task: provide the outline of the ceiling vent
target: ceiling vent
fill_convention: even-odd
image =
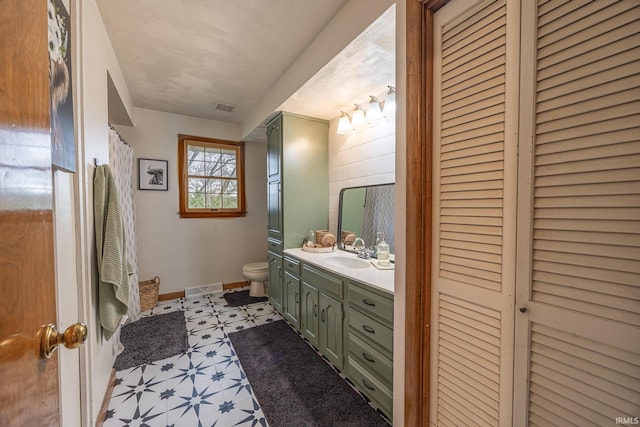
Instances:
[[[230,113],[228,112],[232,112],[235,109],[236,105],[224,102],[216,102],[214,106],[215,110]]]

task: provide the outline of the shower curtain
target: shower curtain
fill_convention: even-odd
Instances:
[[[395,239],[394,228],[395,194],[395,190],[394,186],[381,186],[377,187],[368,187],[365,196],[365,205],[363,215],[362,236],[368,246],[376,245],[376,232],[383,232],[386,242],[390,245],[392,253],[394,253],[394,243]]]
[[[131,269],[129,277],[129,303],[127,315],[127,323],[137,320],[140,315],[140,306],[138,280],[137,251],[137,245],[135,229],[135,209],[133,189],[134,176],[133,159],[133,150],[113,128],[109,125],[109,166],[113,174],[119,197],[122,218],[125,231],[127,261]]]

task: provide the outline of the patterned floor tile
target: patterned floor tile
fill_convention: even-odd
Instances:
[[[104,423],[104,427],[119,426],[220,426],[254,426],[267,427],[267,422],[228,337],[228,333],[281,319],[268,303],[260,303],[239,307],[229,307],[221,295],[208,295],[195,298],[163,301],[151,310],[142,313],[142,317],[184,310],[189,343],[187,352],[159,361],[116,372],[116,383]]]

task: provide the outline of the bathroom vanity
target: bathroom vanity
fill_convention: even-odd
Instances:
[[[267,123],[267,183],[269,290],[269,303],[317,349],[390,419],[392,419],[393,397],[393,303],[394,271],[378,269],[368,260],[357,258],[343,238],[348,234],[375,246],[376,232],[384,232],[393,245],[393,227],[394,185],[390,184],[344,189],[340,196],[338,237],[340,250],[326,253],[304,252],[301,247],[309,230],[326,229],[328,224],[327,122],[281,112]]]
[[[281,311],[286,320],[306,338],[339,370],[388,417],[392,418],[393,396],[393,299],[394,270],[379,270],[368,260],[360,259],[354,254],[341,251],[326,253],[312,253],[297,249],[285,249],[284,254],[284,292]]]

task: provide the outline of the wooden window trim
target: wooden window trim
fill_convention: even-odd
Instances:
[[[432,152],[433,124],[432,115],[433,83],[433,39],[434,35],[433,14],[450,0],[418,0],[406,2],[406,68],[407,78],[406,123],[407,159],[406,163],[407,177],[407,198],[406,229],[414,231],[413,237],[406,241],[405,352],[404,425],[419,426],[429,426],[430,382],[430,341],[431,285],[432,205]]]
[[[189,135],[178,134],[178,161],[179,183],[179,214],[181,218],[223,218],[242,217],[246,216],[246,205],[244,163],[244,142],[233,141]],[[189,209],[187,204],[188,192],[187,178],[188,177],[185,152],[188,141],[199,143],[203,145],[209,144],[224,145],[238,149],[237,159],[238,193],[238,209],[231,210],[221,209],[216,210],[202,209]]]

